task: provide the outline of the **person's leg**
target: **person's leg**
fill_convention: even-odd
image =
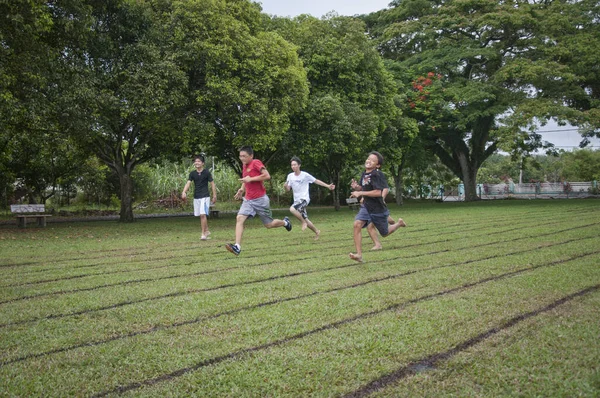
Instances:
[[[198,217],[200,218],[201,230],[201,240],[203,236],[204,238],[204,229],[201,215],[203,214],[202,211],[202,201],[203,200],[194,198],[193,202],[194,212],[194,216]]]
[[[240,248],[241,248],[242,238],[244,230],[244,224],[248,216],[238,214],[236,218],[235,240],[235,244]]]
[[[302,219],[302,228],[303,232],[307,227],[315,233],[315,240],[319,239],[320,232],[309,219],[308,216],[306,208],[307,208],[308,204],[304,199],[300,204],[296,205],[296,209],[300,215]]]
[[[282,227],[286,225],[286,223],[285,219],[283,220],[277,219],[273,219],[270,223],[264,224],[265,227],[269,229],[274,228]]]
[[[406,223],[404,222],[402,218],[399,218],[397,222],[389,226],[387,235],[382,234],[382,237],[386,237],[390,235],[396,231],[398,229],[402,227],[406,227]]]
[[[361,220],[355,220],[353,227],[353,235],[356,253],[350,253],[349,256],[352,259],[359,262],[362,262],[362,229],[367,221]]]
[[[285,227],[287,231],[291,231],[292,227],[291,221],[286,217],[282,220],[272,218],[272,212],[270,208],[270,201],[267,195],[252,201],[253,208],[256,213],[259,217],[264,226],[269,229],[274,228]]]
[[[206,214],[201,214],[200,217],[202,234],[201,237],[202,240],[206,240],[207,239],[210,232],[208,231],[207,218]]]
[[[315,240],[319,240],[318,239],[320,235],[320,232],[308,218],[305,219],[307,227],[315,233]]]
[[[244,199],[241,206],[236,218],[235,240],[235,244],[226,244],[226,249],[235,255],[239,255],[241,251],[241,245],[244,228],[244,224],[247,218],[255,215],[256,214],[250,201]]]
[[[301,223],[302,225],[302,230],[306,229],[306,223],[300,212],[292,205],[289,210]]]
[[[370,237],[374,244],[374,246],[370,249],[373,250],[381,250],[382,246],[378,236],[377,231],[375,227],[371,222],[367,227],[367,231]]]

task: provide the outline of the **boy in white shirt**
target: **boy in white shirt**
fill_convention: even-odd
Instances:
[[[288,175],[284,186],[287,191],[293,190],[294,201],[289,211],[302,222],[302,230],[304,231],[307,227],[315,233],[315,241],[319,238],[320,232],[308,218],[306,208],[310,201],[309,190],[309,186],[312,182],[334,191],[336,185],[332,184],[327,184],[300,169],[301,163],[300,159],[294,156],[291,160],[291,167],[293,172]]]

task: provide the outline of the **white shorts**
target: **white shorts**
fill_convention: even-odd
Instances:
[[[194,199],[194,216],[207,215],[209,214],[210,198],[211,197],[205,197],[198,199]]]

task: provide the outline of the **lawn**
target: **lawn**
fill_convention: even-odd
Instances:
[[[93,396],[304,397],[493,396],[596,397],[600,395],[600,202],[596,200],[466,202],[462,203],[409,203],[403,207],[390,206],[393,217],[402,216],[409,226],[382,240],[383,251],[369,251],[372,244],[364,233],[364,264],[351,261],[353,210],[309,209],[310,218],[322,232],[318,242],[295,221],[293,231],[264,229],[258,220],[248,221],[241,253],[237,258],[223,248],[234,236],[235,214],[209,220],[212,240],[201,242],[199,220],[193,217],[144,219],[128,225],[112,221],[51,223],[45,228],[0,226],[0,396]],[[281,218],[288,213],[277,210],[275,216]]]

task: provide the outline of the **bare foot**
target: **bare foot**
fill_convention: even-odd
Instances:
[[[404,219],[400,218],[398,220],[398,225],[399,223],[400,227],[405,227],[408,225],[402,220]]]
[[[301,229],[302,231],[306,230],[306,229],[308,226],[306,222],[303,222],[302,225]]]
[[[358,262],[362,263],[363,261],[362,256],[357,254],[351,253],[350,252],[349,257],[352,259]]]
[[[376,245],[371,248],[372,251],[377,250],[382,250],[382,246],[380,245]]]
[[[313,239],[318,240],[320,235],[320,230],[317,230],[315,234],[315,238]]]

